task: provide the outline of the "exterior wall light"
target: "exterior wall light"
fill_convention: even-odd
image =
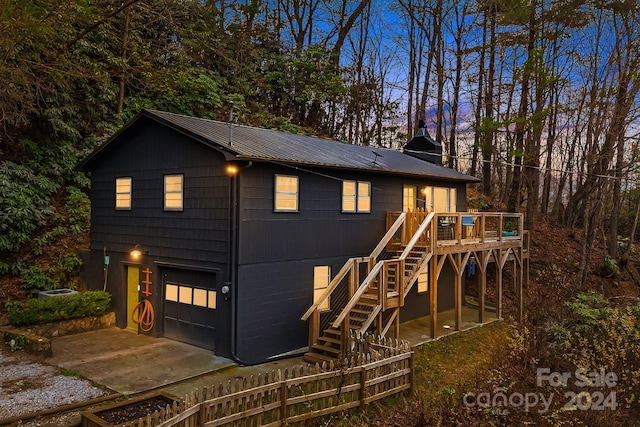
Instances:
[[[136,244],[133,250],[130,251],[130,255],[132,259],[137,260],[141,257],[143,253],[148,255],[148,250],[144,249],[138,244]]]
[[[231,164],[231,163],[227,165],[226,169],[226,173],[230,176],[235,176],[238,172],[239,171],[238,167],[234,164]]]

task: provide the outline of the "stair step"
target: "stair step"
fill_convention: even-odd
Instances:
[[[340,354],[340,349],[338,348],[323,345],[319,344],[315,344],[311,347],[313,351],[324,352],[333,354],[337,355]]]
[[[370,310],[364,310],[356,308],[353,308],[351,311],[351,313],[353,313],[367,315],[371,313],[373,311],[373,306],[371,307],[372,309]]]
[[[328,329],[324,330],[324,334],[325,338],[327,335],[332,335],[336,336],[341,337],[341,332],[339,329],[331,328],[326,328]]]
[[[305,362],[314,364],[316,363],[321,364],[324,362],[329,363],[333,361],[334,363],[337,359],[338,358],[328,356],[321,354],[312,352],[308,352],[304,354],[303,359]]]
[[[318,341],[328,343],[336,344],[340,345],[341,343],[341,339],[331,338],[324,335],[320,337],[319,336]]]

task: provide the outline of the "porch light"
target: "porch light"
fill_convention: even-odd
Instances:
[[[235,164],[231,164],[231,163],[227,165],[226,169],[226,173],[230,176],[235,176],[238,172],[239,169],[238,168]]]
[[[142,256],[143,252],[143,250],[146,255],[149,251],[144,249],[138,244],[136,244],[133,250],[130,251],[130,255],[132,259],[137,260]]]

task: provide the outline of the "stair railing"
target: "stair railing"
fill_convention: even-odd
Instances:
[[[303,321],[311,318],[309,325],[309,347],[318,342],[320,331],[320,307],[335,290],[345,277],[349,273],[349,298],[351,299],[356,292],[354,278],[358,278],[358,271],[360,263],[367,262],[367,271],[369,275],[377,259],[396,233],[404,224],[406,217],[406,213],[401,213],[396,219],[381,240],[368,257],[349,258],[336,276],[332,279],[327,288],[318,298],[304,314],[301,319]]]
[[[425,255],[411,276],[404,278],[401,283],[399,291],[400,295],[400,306],[404,306],[404,299],[410,290],[413,284],[417,278],[425,263],[429,261],[434,251],[435,237],[435,221],[432,221],[436,214],[431,211],[426,217],[418,228],[398,259],[402,262],[400,271],[404,271],[405,260],[419,242],[426,250]]]
[[[395,266],[398,290],[399,305],[404,305],[405,287],[412,283],[405,281],[404,276],[405,260],[414,247],[420,242],[426,244],[428,257],[434,252],[432,246],[433,240],[428,235],[427,231],[431,224],[435,214],[432,212],[427,215],[413,235],[400,257],[395,259],[383,260],[377,262],[332,324],[334,328],[342,327],[343,334],[348,331],[349,317],[350,313],[358,303],[362,296],[370,290],[374,284],[378,285],[377,293],[375,292],[377,305],[364,323],[360,331],[364,333],[373,322],[374,318],[382,311],[386,309],[388,305],[388,272]],[[417,273],[413,275],[417,278]]]

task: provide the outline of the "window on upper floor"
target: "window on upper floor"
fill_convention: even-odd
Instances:
[[[132,206],[132,177],[120,177],[115,179],[115,210],[131,210]]]
[[[371,183],[363,181],[353,181],[345,180],[343,181],[342,198],[342,212],[350,212],[369,213],[371,210]]]
[[[451,212],[457,212],[457,192],[456,188],[440,187],[426,186],[421,190],[425,199],[425,203],[427,211],[432,210],[438,213]]]
[[[403,185],[403,212],[415,211],[417,207],[416,190],[416,185]]]
[[[177,175],[164,175],[164,211],[183,211],[183,174]]]
[[[279,175],[275,175],[275,185],[274,210],[277,212],[294,212],[298,211],[298,197],[299,193],[298,188],[299,181],[297,176]]]

